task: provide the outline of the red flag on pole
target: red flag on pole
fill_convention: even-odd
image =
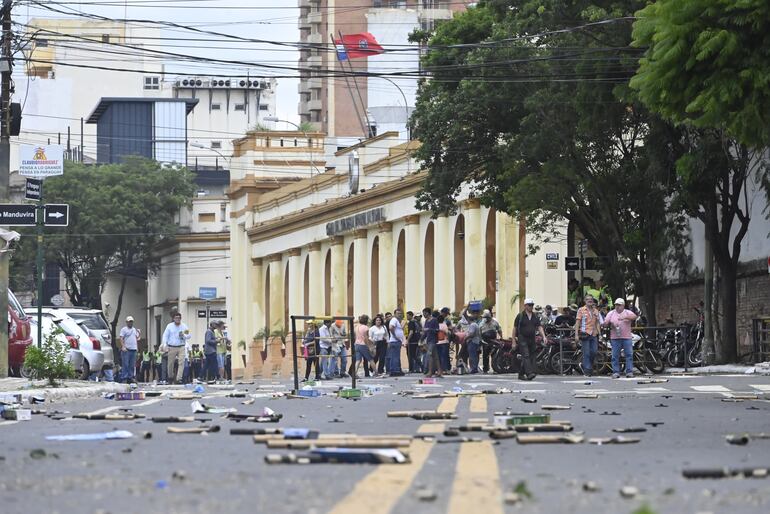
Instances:
[[[334,44],[342,44],[347,52],[347,57],[351,59],[360,58],[364,58],[383,53],[385,51],[372,34],[366,32],[354,34],[343,35],[341,40],[336,40]]]

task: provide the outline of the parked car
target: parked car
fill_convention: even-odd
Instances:
[[[30,322],[23,308],[9,288],[8,293],[8,364],[10,372],[17,376],[21,376],[21,370],[24,361],[26,350],[32,342],[31,335]]]
[[[79,348],[79,342],[75,337],[67,335],[63,333],[59,333],[56,338],[61,344],[67,348],[67,359],[78,374],[82,374],[84,359],[83,355]],[[42,336],[45,338],[58,328],[52,316],[45,313],[42,317]],[[37,346],[37,320],[35,315],[30,320],[32,335],[32,344]],[[27,375],[22,367],[22,377]]]
[[[88,335],[75,320],[65,313],[58,309],[50,308],[43,308],[42,312],[51,316],[55,324],[65,332],[65,335],[75,338],[83,355],[84,359],[81,378],[85,380],[89,378],[92,373],[97,373],[102,370],[104,363],[104,354],[101,348],[100,341],[96,338],[90,338]]]
[[[79,323],[87,328],[93,336],[99,339],[101,349],[104,355],[104,362],[103,369],[113,369],[115,366],[114,355],[115,357],[115,348],[112,340],[110,327],[105,318],[101,310],[75,307],[64,307],[55,309],[55,310],[66,314]]]

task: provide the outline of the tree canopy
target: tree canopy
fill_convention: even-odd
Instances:
[[[631,85],[650,108],[677,122],[687,121],[697,127],[721,129],[744,145],[762,148],[770,144],[770,3],[766,0],[657,0],[640,11],[633,30],[633,45],[647,49]]]

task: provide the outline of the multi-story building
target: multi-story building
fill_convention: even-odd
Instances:
[[[408,137],[406,123],[414,104],[417,87],[417,78],[347,77],[327,71],[381,73],[390,71],[419,69],[419,46],[408,41],[409,34],[417,29],[429,29],[439,20],[450,19],[454,12],[461,11],[474,2],[430,0],[299,0],[300,14],[299,18],[300,40],[308,45],[300,53],[299,113],[301,121],[314,123],[316,128],[328,136],[327,144],[341,148],[367,137],[367,122],[378,134],[395,129],[403,140]],[[369,31],[385,49],[386,53],[368,58],[338,62],[332,47],[331,35],[351,34]]]

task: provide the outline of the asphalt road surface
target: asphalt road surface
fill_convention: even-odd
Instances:
[[[770,439],[753,439],[743,446],[726,443],[726,434],[770,432],[770,377],[748,375],[666,376],[667,382],[641,385],[637,379],[594,378],[591,383],[573,377],[538,377],[534,382],[519,382],[506,375],[447,376],[436,386],[417,386],[417,376],[362,380],[360,385],[381,386],[381,392],[355,401],[329,395],[306,399],[258,397],[252,405],[241,404],[246,399],[225,397],[233,388],[255,394],[289,390],[290,383],[265,381],[229,386],[207,386],[201,402],[209,406],[237,408],[239,413],[260,413],[264,406],[284,415],[278,423],[237,422],[217,414],[196,414],[222,430],[207,435],[166,433],[167,426],[194,427],[201,422],[162,424],[148,420],[153,416],[191,416],[191,401],[166,398],[126,401],[99,399],[37,405],[49,411],[66,411],[55,419],[37,413],[31,421],[0,422],[0,513],[216,513],[239,512],[374,514],[392,512],[449,513],[552,512],[648,512],[695,513],[770,513],[770,478],[686,480],[682,475],[683,468],[770,467]],[[330,434],[380,435],[384,434],[435,435],[435,440],[415,439],[408,448],[409,464],[265,464],[265,455],[286,452],[255,444],[250,436],[229,435],[232,428],[303,427]],[[443,444],[445,427],[491,422],[495,411],[533,412],[548,404],[571,406],[570,410],[552,411],[553,420],[567,420],[586,437],[614,437],[613,428],[645,427],[638,444],[521,444],[512,439],[493,441],[483,432],[462,433],[481,441]],[[49,435],[105,432],[126,429],[135,435],[132,439],[84,442],[47,441]],[[421,399],[396,394],[406,390],[437,393],[459,387],[464,391],[505,387],[512,393]],[[455,412],[459,419],[431,421],[386,417],[387,410],[436,410]],[[148,418],[136,421],[71,420],[71,414],[86,412],[114,413],[123,407]],[[638,495],[625,499],[619,492],[625,485],[638,489]],[[329,394],[344,381],[323,382],[321,390]],[[729,401],[735,395],[758,395],[757,400]],[[575,398],[586,391],[598,394],[598,398]],[[583,490],[588,481],[595,482],[596,491]],[[537,403],[523,403],[522,398],[537,399]]]

